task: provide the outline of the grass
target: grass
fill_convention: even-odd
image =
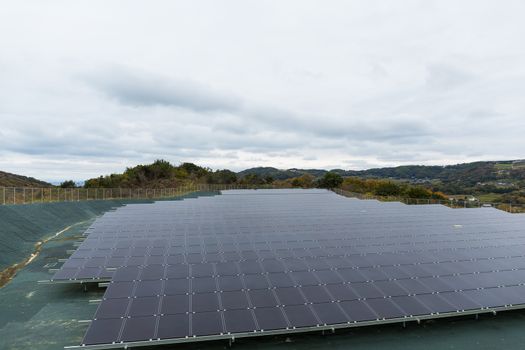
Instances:
[[[513,168],[513,164],[511,163],[498,163],[494,165],[495,169],[500,170],[509,170]]]
[[[485,194],[481,194],[476,197],[482,202],[500,202],[501,200],[501,196],[500,194],[492,193],[489,193]]]

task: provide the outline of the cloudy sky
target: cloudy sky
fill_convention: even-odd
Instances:
[[[122,170],[128,166],[163,158],[175,163],[190,161],[205,166],[238,170],[254,166],[337,168],[355,169],[406,164],[447,164],[477,160],[525,158],[525,1],[504,0],[336,1],[279,0],[141,1],[13,1],[3,1],[0,10],[0,169],[53,181],[69,178],[78,180]]]

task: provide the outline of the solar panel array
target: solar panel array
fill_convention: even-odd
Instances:
[[[409,206],[396,202],[386,203],[345,198],[325,190],[245,190],[225,192],[219,196],[149,204],[132,204],[105,214],[88,229],[86,239],[52,279],[57,282],[92,281],[111,281],[81,346],[115,347],[132,343],[142,344],[210,339],[337,327],[357,326],[370,323],[399,321],[453,314],[519,307],[525,303],[525,216],[510,214],[490,208],[470,209],[452,209],[437,205]]]

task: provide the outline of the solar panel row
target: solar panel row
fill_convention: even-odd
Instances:
[[[482,311],[484,304],[493,307],[510,306],[509,301],[519,304],[525,303],[525,286],[458,292],[449,292],[409,296],[397,296],[389,298],[375,298],[364,300],[357,299],[334,302],[322,302],[307,304],[292,303],[287,305],[272,305],[279,297],[270,290],[263,290],[248,292],[249,298],[261,306],[248,307],[247,297],[232,292],[228,295],[209,293],[193,296],[177,295],[173,296],[113,299],[104,300],[84,340],[84,344],[93,344],[155,340],[256,332],[317,327],[325,325],[352,324],[369,321],[396,319],[403,321],[407,317],[413,317],[474,310]],[[294,300],[299,294],[282,291],[279,295],[288,300]],[[108,325],[115,331],[108,332]],[[195,307],[195,311],[186,311]]]

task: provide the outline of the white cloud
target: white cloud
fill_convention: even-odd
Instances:
[[[0,19],[0,169],[50,180],[73,179],[78,180],[122,169],[126,166],[165,157],[172,162],[191,161],[210,167],[241,169],[249,166],[362,168],[413,163],[424,164],[446,164],[470,160],[523,158],[525,111],[525,47],[522,43],[525,26],[521,18],[525,5],[522,1],[489,2],[469,1],[334,1],[327,7],[316,1],[240,1],[214,2],[159,1],[152,3],[133,1],[48,1],[44,3],[35,0],[2,5]]]

